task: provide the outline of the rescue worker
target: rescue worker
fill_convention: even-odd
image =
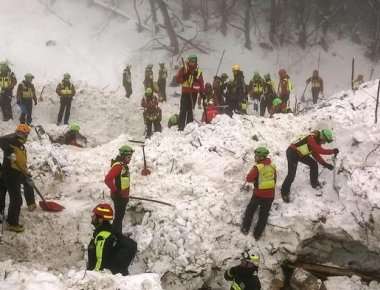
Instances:
[[[276,98],[276,94],[274,82],[272,81],[269,73],[265,75],[264,74],[263,90],[263,94],[260,103],[260,116],[264,116],[266,111],[271,112],[272,104],[273,100]]]
[[[29,125],[31,125],[32,119],[32,115],[33,103],[34,101],[34,105],[37,105],[37,99],[34,85],[33,85],[32,81],[34,77],[31,73],[27,73],[24,80],[18,85],[17,92],[17,104],[20,106],[21,110],[20,121],[21,123],[25,123],[25,122]]]
[[[259,105],[258,105],[261,100],[263,92],[264,81],[263,79],[258,72],[255,72],[253,77],[249,84],[248,89],[249,94],[250,98],[254,101],[254,111],[258,112],[259,110]]]
[[[313,104],[316,104],[318,100],[319,95],[322,94],[323,97],[324,93],[324,89],[323,80],[319,75],[319,74],[318,70],[314,70],[312,76],[306,80],[306,84],[312,83],[311,84],[311,90],[312,94]]]
[[[190,55],[187,60],[179,70],[176,76],[177,83],[182,84],[182,90],[180,104],[179,120],[179,124],[178,128],[180,131],[184,130],[185,126],[189,123],[193,122],[193,110],[196,103],[197,98],[198,94],[203,94],[204,90],[204,84],[202,72],[199,68],[197,59],[197,55]]]
[[[210,123],[215,116],[219,113],[217,105],[217,101],[211,84],[206,82],[205,87],[205,91],[204,93],[202,102],[204,111],[202,115],[202,122]],[[201,106],[200,101],[201,97],[200,99],[199,97],[198,102],[199,107]]]
[[[16,129],[15,133],[10,134],[0,137],[0,147],[3,151],[3,161],[2,172],[3,180],[8,191],[9,192],[10,200],[8,211],[7,223],[8,223],[7,229],[16,232],[24,232],[24,226],[19,223],[19,216],[22,203],[21,188],[21,184],[23,184],[25,197],[29,210],[34,210],[36,206],[34,198],[33,183],[30,172],[27,167],[27,153],[24,145],[26,142],[31,129],[27,124],[19,124]]]
[[[132,88],[131,71],[131,66],[129,63],[123,71],[123,86],[125,90],[126,94],[126,97],[129,98],[132,94]]]
[[[224,273],[225,280],[229,281],[233,281],[230,290],[261,290],[261,285],[260,281],[258,277],[258,269],[260,261],[259,257],[246,251],[246,252],[242,253],[242,257],[240,265],[231,268]]]
[[[146,124],[146,138],[149,138],[152,134],[152,127],[154,127],[154,132],[161,132],[162,128],[161,129],[162,112],[159,106],[158,105],[158,100],[157,96],[153,94],[153,90],[151,88],[147,88],[145,91],[145,96],[142,98],[141,105],[144,109],[143,115],[145,126]]]
[[[246,177],[246,182],[250,182],[254,183],[254,188],[251,200],[247,207],[245,212],[241,229],[243,234],[247,235],[249,232],[254,214],[257,208],[259,208],[259,217],[254,230],[254,237],[257,241],[261,236],[266,226],[266,225],[271,207],[275,195],[276,177],[277,179],[276,168],[269,157],[268,159],[269,150],[264,147],[258,147],[255,151],[255,160],[256,164],[250,171]]]
[[[354,91],[359,89],[360,85],[364,83],[364,78],[362,74],[359,74],[355,80],[354,79],[353,84],[352,86]]]
[[[144,89],[151,88],[153,91],[154,89],[154,81],[153,68],[153,64],[148,64],[145,69],[145,75],[143,83],[144,85]]]
[[[107,203],[100,203],[92,210],[92,224],[95,228],[93,233],[93,237],[88,246],[88,260],[87,269],[89,270],[100,271],[104,269],[110,270],[114,275],[119,273],[124,276],[129,274],[128,268],[132,262],[137,252],[137,243],[128,236],[125,236],[120,233],[114,233],[111,222],[113,218],[113,211],[111,206]]]
[[[158,96],[159,94],[159,101],[165,101],[167,100],[166,91],[166,82],[168,75],[167,69],[165,67],[165,63],[159,63],[160,68],[158,74],[158,79],[157,83],[159,91]]]
[[[171,128],[173,126],[178,126],[179,116],[178,114],[174,114],[169,118],[168,123],[168,128]]]
[[[118,233],[122,233],[122,224],[125,213],[126,207],[128,203],[129,199],[130,187],[130,177],[129,164],[133,154],[134,150],[128,145],[124,145],[119,148],[119,154],[115,159],[111,161],[111,168],[107,174],[105,178],[105,183],[111,192],[111,197],[114,203],[115,215],[113,226],[113,232]]]
[[[241,70],[240,65],[236,64],[232,66],[233,80],[229,81],[227,86],[226,99],[226,103],[228,106],[226,113],[232,118],[233,113],[241,113],[247,110],[246,85],[244,79],[244,75]]]
[[[326,162],[320,155],[336,155],[340,152],[337,148],[333,149],[325,149],[320,145],[327,143],[331,143],[333,140],[333,133],[330,129],[314,130],[312,133],[302,137],[292,143],[288,148],[286,152],[288,164],[288,173],[282,185],[281,192],[282,197],[285,202],[290,202],[290,193],[291,185],[295,179],[298,163],[299,162],[306,164],[310,167],[310,182],[312,187],[317,189],[322,187],[318,179],[318,162],[324,167],[330,170],[334,169],[333,165]]]
[[[58,143],[64,145],[70,145],[78,147],[83,148],[87,146],[87,138],[80,133],[80,127],[79,123],[71,122],[69,126],[67,131],[65,132],[63,136],[59,136],[58,138],[53,138],[49,136],[52,143]]]
[[[0,62],[0,104],[2,111],[3,117],[3,121],[8,121],[9,119],[13,119],[13,116],[11,104],[11,100],[13,95],[13,89],[16,85],[17,84],[17,80],[14,73],[11,70],[7,62]]]
[[[287,109],[287,105],[289,100],[290,94],[291,93],[293,89],[293,85],[288,74],[285,69],[280,69],[279,72],[279,82],[278,87],[277,94],[282,101],[281,107],[281,111],[286,113]]]
[[[69,73],[65,73],[62,82],[57,85],[56,92],[57,94],[60,98],[60,109],[58,115],[57,122],[57,126],[59,126],[62,120],[63,115],[64,113],[64,124],[68,124],[70,116],[71,105],[73,97],[75,96],[76,92],[74,85],[69,81],[71,77]]]
[[[214,79],[212,86],[213,92],[214,90],[215,99],[216,103],[215,104],[216,106],[220,106],[225,104],[225,98],[227,86],[227,82],[228,76],[226,73],[222,73],[220,77],[219,76],[215,76]]]

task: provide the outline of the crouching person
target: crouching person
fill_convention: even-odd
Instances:
[[[89,270],[100,271],[104,269],[109,269],[114,275],[119,273],[124,276],[129,274],[128,269],[134,258],[137,251],[137,244],[134,240],[119,233],[114,233],[112,229],[113,211],[112,207],[106,203],[99,204],[93,209],[92,222],[95,228],[92,239],[88,247],[88,262],[87,269]]]
[[[260,281],[258,277],[258,268],[260,260],[258,256],[251,254],[248,252],[244,252],[242,255],[242,259],[240,265],[235,266],[226,271],[224,275],[225,280],[229,281],[233,281],[230,290],[261,290],[261,285]]]

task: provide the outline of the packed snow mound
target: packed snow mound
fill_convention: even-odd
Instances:
[[[183,132],[166,128],[146,141],[147,162],[152,174],[146,177],[140,176],[143,165],[142,151],[137,144],[131,163],[131,195],[162,200],[174,204],[174,208],[153,203],[130,201],[124,224],[124,232],[131,232],[138,245],[138,253],[130,273],[152,272],[160,274],[163,289],[197,289],[206,281],[214,287],[229,287],[222,277],[224,270],[238,262],[241,252],[248,248],[259,254],[263,261],[259,273],[265,289],[269,289],[273,278],[283,279],[280,266],[285,259],[294,259],[298,256],[307,256],[320,263],[330,263],[360,271],[377,272],[380,261],[380,251],[378,243],[380,236],[380,197],[378,186],[380,179],[379,150],[366,156],[380,141],[378,125],[373,125],[375,83],[368,83],[355,93],[350,91],[338,93],[323,101],[315,108],[305,108],[305,114],[280,114],[270,118],[236,115],[232,118],[219,114],[211,124],[190,123]],[[22,211],[22,219],[27,229],[23,235],[6,232],[0,260],[9,259],[20,261],[14,264],[11,273],[16,272],[22,277],[37,268],[36,257],[40,263],[67,276],[71,267],[78,272],[83,269],[83,249],[91,237],[90,212],[93,206],[104,199],[110,201],[108,191],[102,180],[119,146],[129,142],[130,134],[122,134],[113,140],[82,149],[70,146],[52,145],[46,140],[40,142],[33,133],[27,145],[31,164],[37,184],[48,199],[55,199],[67,208],[60,214],[45,213],[39,210],[33,213]],[[259,241],[255,242],[252,235],[245,236],[240,233],[241,219],[252,193],[239,190],[247,173],[254,164],[253,153],[256,146],[267,145],[278,170],[278,188],[288,172],[285,151],[290,142],[308,131],[326,127],[333,128],[337,140],[331,145],[340,149],[337,162],[337,185],[339,196],[332,188],[332,172],[320,168],[320,179],[327,182],[322,191],[312,190],[308,180],[308,171],[301,164],[292,188],[290,204],[284,204],[277,193],[265,233]],[[357,254],[341,255],[342,248],[353,248]],[[56,257],[57,248],[69,252],[65,257]],[[93,94],[95,102],[99,102],[100,94]],[[59,174],[54,174],[54,166],[60,166]],[[85,101],[77,109],[86,107]],[[56,162],[49,162],[54,155]],[[74,285],[69,289],[81,289]]]

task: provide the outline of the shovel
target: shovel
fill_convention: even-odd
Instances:
[[[143,156],[144,163],[144,167],[141,172],[142,175],[145,176],[150,175],[151,173],[149,169],[148,169],[146,164],[145,149],[144,150],[145,145],[143,144],[144,145],[140,145],[142,146]]]
[[[40,206],[43,210],[51,212],[59,212],[63,210],[64,208],[63,206],[53,201],[46,201],[37,187],[36,187],[34,183],[33,186],[34,189],[42,200],[39,203]]]

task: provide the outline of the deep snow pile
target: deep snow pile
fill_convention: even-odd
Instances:
[[[215,287],[226,284],[222,279],[222,271],[234,264],[244,248],[254,249],[262,258],[261,275],[266,290],[275,276],[282,279],[280,265],[284,259],[304,255],[308,250],[306,241],[317,243],[316,235],[330,237],[324,241],[344,240],[364,251],[347,262],[340,257],[333,260],[341,266],[347,266],[367,260],[367,264],[360,269],[376,269],[380,254],[378,243],[380,236],[380,195],[377,187],[380,179],[379,153],[375,151],[365,160],[367,153],[373,149],[380,139],[378,127],[373,125],[374,99],[369,95],[376,95],[376,85],[368,84],[354,95],[351,91],[338,93],[304,115],[276,115],[273,119],[250,116],[218,116],[211,125],[189,124],[184,132],[166,128],[146,142],[146,153],[152,174],[144,178],[140,174],[143,164],[141,149],[137,146],[131,164],[132,184],[131,195],[160,199],[174,204],[175,208],[149,203],[142,204],[132,200],[125,220],[124,232],[131,232],[138,243],[138,254],[130,273],[154,272],[162,275],[163,289],[197,289],[206,279]],[[102,197],[103,191],[106,200],[110,200],[103,178],[119,146],[129,141],[130,135],[123,134],[109,142],[84,149],[67,146],[53,146],[46,140],[40,142],[33,132],[27,146],[36,182],[49,199],[56,199],[67,208],[60,214],[22,211],[22,218],[27,228],[23,235],[6,232],[1,252],[1,260],[10,259],[14,261],[11,268],[4,263],[0,264],[9,273],[25,278],[35,269],[53,270],[63,273],[48,281],[57,281],[57,288],[80,289],[75,279],[66,280],[72,271],[79,272],[84,269],[83,245],[88,243],[91,233],[90,210]],[[274,202],[266,231],[259,242],[254,242],[252,235],[243,236],[239,229],[242,214],[252,194],[239,191],[246,174],[253,164],[253,149],[260,145],[268,146],[279,173],[279,187],[284,178],[287,170],[285,151],[290,141],[307,131],[324,127],[332,127],[336,135],[335,144],[339,149],[337,184],[339,188],[339,199],[332,187],[332,173],[322,169],[320,179],[328,182],[320,193],[309,186],[307,169],[300,165],[296,180],[293,185],[290,204],[284,204],[278,195]],[[64,174],[63,181],[53,176],[51,159],[53,155],[56,159]],[[101,92],[91,94],[95,102],[104,97]],[[5,279],[5,285],[14,285],[17,281]],[[79,106],[86,116],[91,108]],[[320,259],[333,253],[320,251]],[[337,285],[333,280],[326,285]],[[57,255],[60,251],[67,254]]]

